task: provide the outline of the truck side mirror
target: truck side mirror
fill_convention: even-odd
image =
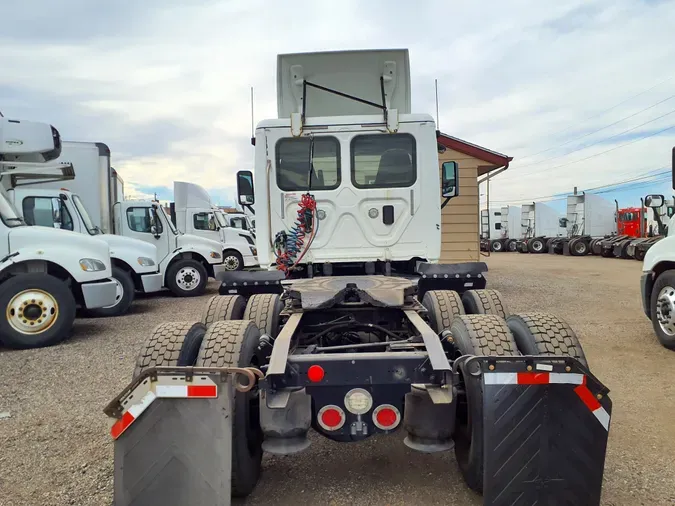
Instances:
[[[652,194],[654,195],[647,195],[645,198],[645,206],[651,208],[658,208],[664,205],[665,197],[662,195]]]
[[[250,171],[237,171],[237,184],[238,200],[240,205],[253,205],[255,202],[252,172]]]
[[[448,199],[458,195],[457,176],[457,163],[453,161],[449,161],[442,164],[442,197],[446,198]]]

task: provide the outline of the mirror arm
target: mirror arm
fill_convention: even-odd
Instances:
[[[445,199],[443,203],[441,205],[441,210],[448,204],[452,197],[445,197]]]
[[[255,211],[251,204],[241,204],[242,206],[243,207],[247,209],[254,215],[255,215]]]

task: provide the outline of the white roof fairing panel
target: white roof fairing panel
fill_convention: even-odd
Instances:
[[[207,191],[202,187],[194,183],[175,181],[174,184],[174,201],[177,209],[197,208],[200,209],[210,209],[212,205],[210,197]]]
[[[407,49],[396,49],[392,50],[372,50],[301,53],[278,55],[277,68],[277,101],[279,118],[288,118],[293,112],[302,112],[302,84],[303,80],[381,105],[382,99],[380,78],[385,75],[385,89],[389,109],[397,109],[400,114],[409,114],[411,110],[411,96],[409,55]],[[308,86],[306,92],[306,117],[315,117],[355,115],[379,115],[383,112],[372,106]]]

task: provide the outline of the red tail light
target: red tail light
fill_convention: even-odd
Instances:
[[[331,431],[339,430],[344,425],[346,418],[344,411],[340,407],[333,405],[327,405],[320,409],[318,413],[318,423],[324,430]]]
[[[308,368],[307,375],[309,380],[314,383],[322,381],[324,377],[325,373],[323,368],[319,365],[313,365]]]
[[[398,426],[401,420],[401,416],[399,411],[395,406],[387,404],[383,404],[374,409],[372,417],[374,425],[382,430],[391,430]]]

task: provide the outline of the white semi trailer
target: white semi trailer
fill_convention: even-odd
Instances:
[[[127,247],[143,242],[155,247],[159,275],[153,278],[148,284],[148,291],[154,291],[165,286],[178,296],[196,296],[204,293],[208,277],[213,277],[225,270],[220,243],[211,240],[179,232],[158,202],[123,200],[123,184],[117,172],[112,168],[109,148],[104,143],[64,141],[58,162],[72,164],[76,169],[76,178],[68,184],[67,194],[78,195],[76,201],[81,204],[82,210],[79,214],[84,222],[89,215],[88,233],[98,227],[102,232],[135,240],[126,243]],[[46,182],[39,185],[43,189],[51,189],[57,199],[64,191],[58,183]],[[136,272],[141,265],[133,265]],[[140,248],[137,255],[143,256]]]
[[[109,246],[102,241],[69,231],[27,226],[7,195],[5,187],[13,188],[30,183],[36,178],[42,179],[49,177],[57,182],[73,178],[73,166],[53,163],[61,151],[61,140],[58,131],[48,124],[10,119],[2,117],[0,121],[0,175],[4,181],[0,188],[0,308],[6,317],[0,319],[0,344],[10,347],[27,348],[56,344],[69,336],[75,316],[76,306],[93,309],[109,306],[116,300],[116,283],[110,278],[112,273]]]
[[[174,200],[171,204],[171,217],[178,229],[183,232],[220,242],[225,269],[229,271],[241,270],[245,267],[253,267],[258,265],[257,252],[254,239],[251,233],[247,230],[233,226],[229,215],[213,204],[207,191],[202,187],[193,183],[175,181],[174,186]]]

